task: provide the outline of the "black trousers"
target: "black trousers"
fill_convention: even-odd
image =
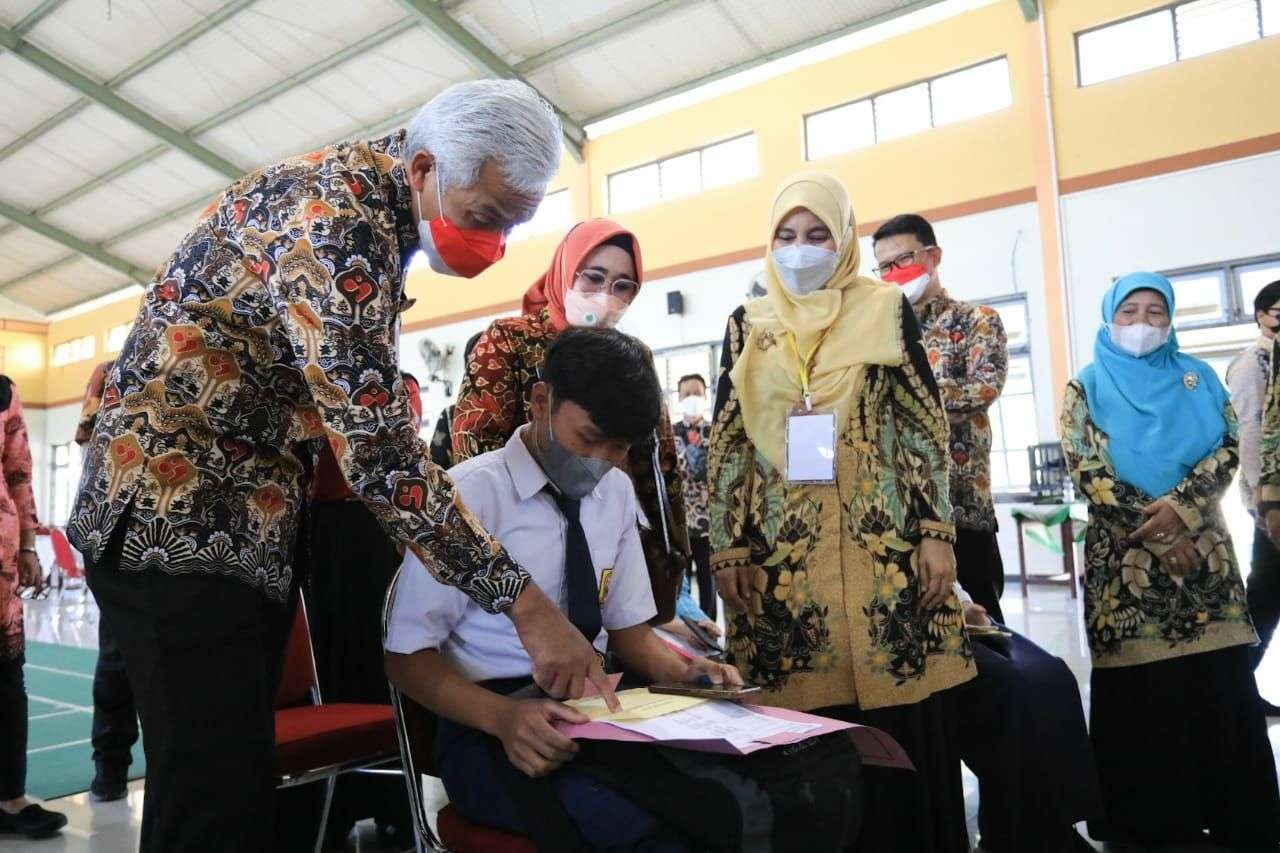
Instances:
[[[92,729],[93,758],[99,774],[109,781],[125,779],[132,760],[132,748],[138,737],[138,721],[131,688],[118,642],[108,619],[100,615],[99,624],[99,651],[93,682],[93,697],[94,705]]]
[[[104,616],[115,630],[140,716],[148,768],[140,848],[143,853],[181,853],[185,851],[254,853],[276,849],[273,841],[274,787],[274,702],[293,607],[269,601],[258,591],[230,578],[204,574],[170,575],[160,571],[126,572],[118,567],[127,521],[123,518],[100,560],[86,566],[87,580]]]
[[[23,796],[25,791],[27,759],[28,703],[23,673],[24,658],[20,657],[10,660],[0,660],[0,800],[12,800]]]
[[[695,571],[695,577],[698,587],[698,601],[700,609],[713,620],[717,618],[717,598],[714,581],[714,577],[710,562],[710,549],[709,538],[705,536],[691,536],[690,541]]]
[[[361,501],[314,502],[311,507],[311,550],[307,600],[321,692],[324,701],[385,704],[391,700],[383,665],[382,612],[386,591],[402,561],[397,547]],[[355,821],[373,817],[378,824],[411,831],[412,821],[408,797],[402,777],[346,773],[337,780],[328,826],[331,839],[346,833]]]
[[[944,692],[957,725],[960,756],[978,778],[980,797],[978,820],[983,850],[993,853],[1066,853],[1075,849],[1078,837],[1072,825],[1081,820],[1100,817],[1104,808],[1076,678],[1064,662],[1016,633],[1005,642],[978,640],[972,644],[978,677]]]
[[[1280,620],[1280,553],[1271,542],[1265,531],[1255,528],[1251,572],[1247,582],[1246,601],[1261,643],[1254,650],[1254,669],[1262,662]]]
[[[990,617],[996,621],[1003,623],[1004,619],[999,602],[1004,590],[1004,572],[996,532],[958,528],[955,549],[957,580],[975,602],[985,608]]]
[[[861,837],[850,853],[970,853],[956,724],[945,694],[936,694],[912,704],[865,710],[851,704],[814,710],[818,714],[878,728],[896,739],[915,766],[915,771],[864,766],[866,799]]]
[[[1199,841],[1207,828],[1218,845],[1239,850],[1275,850],[1280,840],[1280,797],[1274,760],[1252,670],[1253,650],[1247,646],[1232,647],[1128,667],[1094,668],[1091,675],[1090,732],[1105,805],[1105,818],[1089,821],[1089,835],[1096,840],[1154,845]]]

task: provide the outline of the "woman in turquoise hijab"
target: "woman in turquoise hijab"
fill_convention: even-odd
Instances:
[[[1208,830],[1216,842],[1233,849],[1275,850],[1280,838],[1280,802],[1273,756],[1247,648],[1258,641],[1245,603],[1244,590],[1220,504],[1238,465],[1235,415],[1220,381],[1207,363],[1181,352],[1171,322],[1175,301],[1172,286],[1164,276],[1140,271],[1118,279],[1104,298],[1092,363],[1067,385],[1060,428],[1070,473],[1090,512],[1085,545],[1085,620],[1092,656],[1090,727],[1107,816],[1089,823],[1089,834],[1098,840],[1147,845],[1196,842]]]

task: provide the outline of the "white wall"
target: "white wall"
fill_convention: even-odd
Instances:
[[[1071,313],[1073,373],[1092,360],[1093,343],[1100,320],[1100,300],[1115,278],[1137,270],[1174,269],[1280,252],[1280,152],[1066,195],[1062,199],[1069,308]]]

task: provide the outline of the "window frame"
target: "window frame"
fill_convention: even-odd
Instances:
[[[802,114],[802,129],[803,155],[806,162],[840,156],[880,144],[892,142],[913,136],[917,133],[881,140],[875,99],[920,85],[925,85],[928,104],[928,127],[918,132],[920,133],[964,123],[973,119],[994,114],[1013,107],[1014,103],[1011,67],[1007,53],[1002,53],[939,73],[915,79],[881,90]],[[1004,61],[1009,84],[1010,104],[987,113],[982,113],[942,125],[935,124],[933,84],[936,80],[1000,61]],[[811,156],[810,145],[809,118],[853,105],[861,102],[869,102],[871,110],[873,140],[871,145],[847,150],[817,158]]]
[[[713,140],[704,144],[675,151],[661,157],[641,162],[610,172],[604,176],[607,215],[620,215],[666,202],[686,199],[704,192],[719,190],[759,176],[759,164],[758,133],[753,129]],[[726,184],[720,184],[710,187],[705,186],[703,156],[708,149],[746,138],[757,139],[756,175],[744,177]],[[655,167],[657,178],[657,197],[655,201],[635,207],[629,207],[624,210],[615,210],[612,182],[616,176],[650,167]],[[664,195],[662,187],[662,163],[697,153],[698,157],[698,187],[693,191],[671,196]]]
[[[1161,6],[1157,6],[1091,26],[1073,34],[1075,76],[1077,88],[1086,88],[1109,83],[1159,68],[1184,62],[1178,30],[1178,22],[1176,12],[1177,7],[1189,5],[1198,0],[1175,0]],[[1080,58],[1080,37],[1097,31],[1124,24],[1137,19],[1154,16],[1163,12],[1169,15],[1173,37],[1174,61],[1169,63],[1086,84],[1082,83],[1082,68]],[[1261,0],[1251,0],[1254,7],[1258,38],[1247,42],[1243,42],[1186,58],[1193,59],[1269,38],[1266,34]]]
[[[1037,402],[1037,393],[1034,380],[1034,371],[1037,353],[1033,343],[1035,337],[1032,333],[1030,302],[1028,294],[1024,292],[1013,292],[991,297],[974,299],[968,301],[998,310],[1001,305],[1020,304],[1026,318],[1027,337],[1024,343],[1014,346],[1007,346],[1007,361],[1025,356],[1031,369],[1031,390],[1030,395],[1033,410],[1038,413]],[[997,489],[992,476],[991,491],[994,502],[1020,501],[1030,495],[1029,487],[1022,487],[1011,485]],[[1009,453],[1018,451],[1005,447],[997,450],[993,445],[990,452],[993,457],[997,452],[1006,458]],[[1004,389],[1001,394],[988,408],[988,412],[1004,398]],[[1020,451],[1025,455],[1027,448],[1023,447]],[[1002,420],[1002,435],[1004,434]]]
[[[1269,264],[1280,266],[1280,253],[1269,253],[1213,263],[1192,265],[1160,271],[1160,274],[1171,280],[1184,276],[1219,272],[1222,281],[1224,310],[1219,319],[1194,323],[1177,323],[1176,316],[1172,319],[1179,330],[1195,331],[1230,327],[1256,323],[1251,303],[1245,304],[1239,269]],[[1196,347],[1194,354],[1203,359],[1234,354],[1239,349],[1229,348],[1207,350]]]

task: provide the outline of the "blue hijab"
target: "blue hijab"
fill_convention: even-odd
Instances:
[[[1132,292],[1143,288],[1163,294],[1171,319],[1175,309],[1173,288],[1167,278],[1151,272],[1136,272],[1118,279],[1102,301],[1102,324],[1095,339],[1094,361],[1080,372],[1093,422],[1109,436],[1112,461],[1118,477],[1155,498],[1165,495],[1184,479],[1196,464],[1221,444],[1226,428],[1223,409],[1228,397],[1212,368],[1200,359],[1180,353],[1175,331],[1163,346],[1142,357],[1133,356],[1113,344],[1108,327],[1117,309]]]

